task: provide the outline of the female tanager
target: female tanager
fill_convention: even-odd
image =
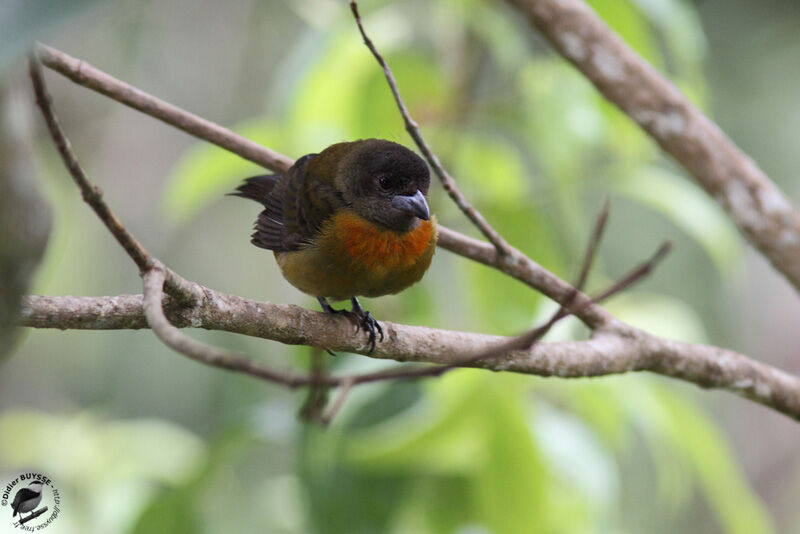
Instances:
[[[376,330],[383,339],[382,327],[358,303],[357,296],[375,297],[399,292],[420,280],[430,265],[437,239],[436,219],[430,213],[426,198],[430,180],[428,168],[420,157],[402,145],[381,139],[367,139],[331,145],[320,153],[303,156],[284,174],[265,175],[249,178],[231,194],[260,202],[266,208],[259,214],[251,241],[255,246],[273,251],[283,276],[299,290],[317,298],[326,313],[341,313],[331,307],[327,299],[339,300],[350,299],[352,304],[351,315],[368,334],[371,352],[375,347]]]

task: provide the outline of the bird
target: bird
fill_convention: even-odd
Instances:
[[[42,481],[34,480],[25,488],[18,490],[12,503],[13,517],[19,514],[22,521],[22,514],[33,511],[41,502],[43,485]]]
[[[285,173],[254,176],[243,181],[231,195],[254,200],[264,205],[254,225],[251,244],[272,251],[284,278],[302,292],[317,298],[324,313],[346,313],[368,335],[369,353],[374,350],[377,336],[383,341],[383,327],[359,304],[358,297],[376,297],[400,292],[421,279],[431,263],[438,235],[436,217],[431,215],[426,198],[430,183],[430,173],[423,159],[405,146],[387,140],[372,138],[334,144],[317,153],[308,154],[300,158]],[[334,309],[328,301],[350,300],[352,306],[349,312]]]

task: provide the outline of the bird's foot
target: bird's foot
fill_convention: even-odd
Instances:
[[[356,315],[360,322],[361,329],[367,332],[370,348],[368,354],[372,353],[375,347],[377,336],[380,335],[380,341],[383,341],[384,337],[383,330],[379,322],[372,317],[369,312],[364,312],[362,316]]]
[[[364,310],[360,305],[357,299],[354,297],[351,299],[352,305],[351,315],[356,319],[358,327],[367,333],[370,347],[368,354],[373,353],[378,335],[380,336],[380,341],[383,341],[384,337],[384,332],[378,321],[371,317],[370,312]]]
[[[317,299],[320,304],[322,308],[324,313],[331,314],[345,314],[350,313],[345,310],[336,310],[330,305],[325,297],[317,297]],[[338,355],[329,349],[325,348],[324,350],[330,355],[335,357]]]
[[[320,304],[322,308],[324,313],[330,314],[334,314],[347,313],[347,310],[336,310],[330,305],[325,297],[317,297],[317,299]]]

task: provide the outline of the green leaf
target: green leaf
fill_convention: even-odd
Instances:
[[[429,394],[424,402],[383,423],[347,437],[346,460],[360,470],[376,475],[406,477],[414,484],[408,500],[397,503],[399,519],[407,529],[446,532],[456,528],[485,529],[489,532],[525,533],[582,530],[591,525],[592,514],[580,487],[555,477],[537,442],[538,433],[531,429],[533,418],[526,395],[529,378],[513,375],[488,375],[479,371],[459,370],[430,385]]]
[[[570,412],[584,421],[591,427],[595,435],[608,447],[620,452],[627,444],[630,432],[630,422],[627,418],[626,410],[618,396],[612,393],[611,388],[625,387],[624,383],[616,377],[605,377],[601,379],[584,381],[572,380],[546,383],[546,390],[557,398],[568,407]]]
[[[188,488],[180,488],[161,492],[152,500],[150,504],[139,517],[131,530],[131,534],[194,534],[201,531],[195,507],[195,493]]]
[[[666,408],[672,424],[670,430],[673,445],[685,456],[694,469],[700,483],[712,509],[727,532],[735,534],[757,534],[773,532],[771,521],[763,502],[744,479],[735,459],[725,439],[713,421],[708,418],[697,406],[674,394],[666,387],[657,387],[656,391],[662,404]]]
[[[661,337],[692,343],[706,343],[708,339],[701,317],[690,306],[681,300],[670,296],[644,293],[624,293],[617,296],[607,304],[607,308],[618,318],[636,327]]]
[[[450,373],[440,387],[433,387],[424,404],[413,410],[408,410],[347,440],[346,458],[362,468],[386,472],[414,470],[447,475],[463,474],[471,471],[484,445],[484,437],[480,428],[480,414],[463,413],[460,408],[474,392],[474,385],[481,378],[471,373]]]
[[[232,458],[250,441],[250,432],[242,428],[233,428],[218,436],[210,449],[205,462],[200,465],[191,476],[177,484],[171,484],[164,487],[153,496],[132,525],[131,534],[191,534],[203,531],[202,510],[200,503],[202,493],[211,487],[217,473],[232,462]],[[158,441],[159,445],[164,441]]]
[[[453,165],[459,178],[462,189],[476,193],[480,191],[478,202],[483,205],[494,204],[506,207],[526,206],[530,196],[529,182],[525,178],[526,173],[523,160],[518,150],[510,143],[492,135],[466,132],[461,132],[457,137],[457,145],[452,155]]]
[[[70,417],[56,416],[34,411],[10,410],[0,416],[0,435],[9,438],[0,440],[0,458],[6,464],[20,465],[39,464],[45,470],[60,478],[73,479],[80,478],[90,484],[106,484],[133,476],[164,483],[170,483],[185,479],[205,458],[205,447],[198,438],[180,427],[161,420],[147,419],[120,421],[106,421],[92,413],[83,413]],[[166,441],[171,444],[168,450],[158,445]]]
[[[591,502],[597,511],[607,510],[613,507],[618,497],[621,483],[615,462],[609,451],[583,421],[563,411],[544,405],[538,411],[534,424],[538,444],[546,456],[552,470],[556,470],[568,484],[574,487]]]
[[[315,531],[328,533],[373,532],[386,532],[393,516],[407,491],[409,481],[405,474],[377,473],[355,468],[343,459],[345,446],[344,437],[335,427],[324,433],[316,428],[307,425],[301,438],[301,462],[299,468],[299,475],[308,496],[310,523],[316,526]],[[353,510],[353,503],[357,503],[357,514]]]
[[[690,3],[682,0],[633,0],[648,20],[658,31],[663,40],[665,50],[672,68],[670,75],[697,105],[702,107],[704,103],[705,82],[702,68],[707,48],[707,44],[698,12]]]
[[[616,185],[618,193],[650,207],[667,217],[702,246],[722,275],[731,276],[741,261],[742,253],[740,239],[733,225],[719,206],[704,192],[685,178],[666,169],[655,167],[646,167],[633,172],[628,178],[620,181]]]
[[[548,525],[541,520],[549,503],[547,489],[551,483],[546,476],[547,468],[529,427],[530,415],[518,392],[500,390],[500,382],[512,382],[509,380],[493,380],[493,390],[486,398],[487,402],[481,407],[484,411],[484,431],[487,435],[485,457],[479,468],[478,476],[472,481],[475,503],[484,524],[493,532],[520,533],[544,532],[554,525]]]
[[[512,118],[522,138],[536,157],[537,164],[544,170],[543,177],[563,188],[581,176],[584,164],[591,152],[599,147],[606,133],[607,126],[598,106],[596,92],[589,82],[571,67],[558,60],[550,59],[536,59],[528,62],[519,73],[519,83],[524,105],[523,110],[516,110]]]
[[[452,89],[443,73],[442,67],[435,64],[429,57],[418,52],[404,50],[385,55],[410,114],[421,126],[426,133],[442,119],[450,114],[449,106],[453,103]],[[354,86],[348,91],[359,96],[352,113],[349,135],[355,138],[378,137],[404,143],[410,141],[406,135],[404,123],[383,72],[375,62],[370,69],[368,65],[363,77],[348,81]]]
[[[687,401],[682,395],[673,391],[674,386],[651,380],[626,378],[624,387],[614,387],[612,391],[621,398],[631,417],[642,431],[650,449],[657,470],[660,500],[669,509],[674,511],[688,503],[693,481],[699,485],[708,501],[710,508],[726,531],[735,534],[772,532],[771,522],[762,502],[747,484],[723,436],[715,424],[695,403]]]

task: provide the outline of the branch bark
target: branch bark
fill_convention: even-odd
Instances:
[[[599,332],[587,341],[538,343],[528,350],[511,352],[501,357],[476,361],[471,366],[498,371],[567,378],[593,377],[639,371],[646,371],[690,382],[704,388],[726,390],[769,407],[800,421],[800,378],[732,351],[712,346],[691,344],[661,339],[628,326],[625,332]],[[294,306],[255,301],[202,287],[203,299],[196,306],[184,307],[167,297],[164,310],[171,325],[226,331],[296,345],[304,345],[362,354],[376,359],[444,364],[461,363],[466,355],[489,350],[513,339],[496,336],[382,322],[386,336],[370,355],[364,336],[354,336],[352,324],[345,317],[335,317]],[[99,330],[136,329],[147,328],[142,295],[124,295],[113,297],[69,297],[30,296],[23,299],[20,326],[40,328]]]
[[[550,42],[557,51],[579,69],[607,99],[616,105],[644,130],[693,177],[698,184],[724,208],[742,233],[796,289],[800,292],[800,215],[782,192],[747,155],[742,152],[726,135],[670,82],[635,52],[602,21],[592,9],[581,0],[505,0],[526,16],[531,24]]]

